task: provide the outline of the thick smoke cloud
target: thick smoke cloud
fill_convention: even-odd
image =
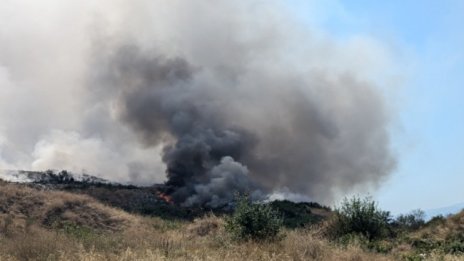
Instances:
[[[258,189],[248,177],[248,169],[240,163],[247,159],[256,142],[252,134],[242,127],[228,126],[229,121],[222,112],[221,107],[210,107],[216,101],[221,100],[222,85],[207,91],[195,82],[195,70],[184,60],[179,58],[167,59],[153,53],[143,54],[134,46],[125,46],[117,50],[114,56],[104,58],[102,63],[95,65],[100,69],[95,76],[93,88],[103,88],[105,93],[111,90],[119,92],[116,108],[121,121],[131,127],[139,135],[141,143],[147,146],[163,143],[163,137],[170,136],[172,141],[165,141],[162,158],[166,165],[167,184],[175,201],[189,205],[198,204],[216,207],[231,201],[235,193],[249,193],[258,194]]]
[[[163,181],[165,174],[169,192],[177,202],[186,205],[204,205],[214,207],[228,203],[236,192],[249,193],[257,200],[275,192],[306,196],[312,199],[328,202],[338,194],[369,185],[376,185],[388,176],[394,166],[389,139],[389,113],[381,90],[374,85],[383,82],[383,72],[389,64],[388,51],[372,39],[361,36],[341,44],[295,22],[277,1],[104,1],[93,3],[48,0],[47,4],[36,4],[25,1],[10,2],[0,13],[9,27],[0,32],[0,168],[65,168],[75,171],[86,171],[112,180],[144,184]],[[37,18],[35,8],[48,6],[46,14]]]

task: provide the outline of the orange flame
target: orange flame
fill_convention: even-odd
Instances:
[[[162,192],[158,191],[156,192],[157,196],[167,203],[172,204],[174,204],[174,202],[171,196]]]

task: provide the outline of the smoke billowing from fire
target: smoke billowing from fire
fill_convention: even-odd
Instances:
[[[360,186],[377,184],[387,176],[395,165],[390,151],[388,110],[380,89],[374,86],[389,62],[388,53],[380,44],[366,37],[357,37],[343,43],[338,43],[297,23],[277,1],[101,1],[94,3],[48,0],[48,5],[21,1],[8,3],[0,15],[10,26],[0,32],[0,168],[62,168],[81,171],[118,181],[145,184],[162,181],[165,172],[169,195],[176,202],[186,205],[205,205],[215,207],[229,202],[236,192],[248,193],[258,199],[276,191],[287,191],[327,202],[338,192],[348,191]],[[44,9],[45,14],[39,17],[35,8]]]

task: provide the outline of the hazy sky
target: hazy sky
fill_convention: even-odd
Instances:
[[[407,211],[413,208],[427,209],[450,205],[464,201],[464,162],[461,151],[464,145],[464,10],[464,2],[451,0],[437,1],[408,0],[403,1],[304,1],[292,0],[290,5],[300,19],[320,29],[331,36],[342,40],[360,36],[370,37],[384,44],[390,50],[395,67],[389,68],[399,79],[396,86],[383,86],[391,96],[390,102],[395,106],[395,125],[392,129],[395,149],[398,156],[398,168],[389,180],[376,192],[371,192],[384,208],[396,213]]]

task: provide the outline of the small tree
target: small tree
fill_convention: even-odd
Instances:
[[[340,237],[345,235],[354,234],[362,235],[369,240],[379,239],[388,235],[389,233],[389,229],[390,213],[387,211],[383,211],[379,209],[375,201],[374,201],[369,197],[362,199],[358,197],[354,197],[350,199],[345,198],[341,204],[340,208],[335,210],[335,216],[333,221],[329,227],[329,234],[333,237]]]
[[[239,197],[236,207],[232,216],[226,219],[226,229],[234,238],[239,240],[248,239],[259,241],[268,240],[276,240],[282,226],[282,220],[279,215],[280,214],[267,204],[254,204],[246,197]]]
[[[424,218],[425,214],[423,210],[417,209],[419,210],[415,210],[410,213],[405,215],[401,215],[397,217],[393,224],[397,227],[401,229],[410,230],[414,230],[418,229],[423,226],[424,226],[425,222]]]

